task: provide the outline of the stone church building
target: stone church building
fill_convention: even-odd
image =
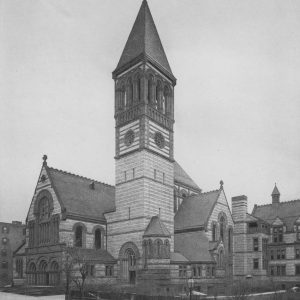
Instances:
[[[204,193],[177,162],[174,158],[174,90],[176,81],[169,64],[147,3],[143,1],[121,57],[113,74],[115,85],[115,186],[110,185],[48,166],[47,157],[43,156],[44,160],[27,216],[26,244],[15,255],[24,258],[23,280],[18,277],[18,282],[33,285],[59,285],[64,279],[62,268],[66,246],[80,248],[80,253],[89,264],[88,282],[100,283],[109,278],[124,285],[152,284],[161,288],[186,285],[186,279],[193,275],[199,288],[206,289],[215,283],[218,278],[224,278],[232,273],[233,233],[233,221],[221,181],[219,189]]]
[[[59,285],[66,279],[62,269],[67,248],[76,247],[88,266],[88,282],[100,284],[108,280],[126,286],[146,285],[161,290],[179,290],[186,287],[187,278],[194,277],[196,289],[209,292],[216,284],[225,285],[235,272],[242,276],[247,276],[249,271],[242,266],[249,264],[247,244],[252,238],[251,234],[258,234],[259,249],[264,246],[264,230],[270,231],[273,224],[263,218],[269,212],[257,206],[252,215],[247,214],[245,196],[233,198],[233,216],[226,198],[222,180],[216,190],[205,192],[199,187],[174,158],[174,92],[176,80],[168,61],[148,6],[144,0],[113,75],[115,91],[115,182],[114,186],[54,168],[49,166],[45,155],[26,221],[26,242],[14,257],[18,259],[23,258],[23,278],[16,274],[17,282],[32,285]],[[279,230],[286,232],[293,229],[296,223],[285,225],[285,218],[279,216],[273,234]],[[259,252],[252,257],[259,260],[259,271],[263,262],[263,254]],[[258,227],[252,227],[251,223],[256,223]],[[236,255],[235,248],[240,249]]]

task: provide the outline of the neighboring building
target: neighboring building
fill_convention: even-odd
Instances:
[[[174,89],[176,80],[171,70],[146,1],[143,2],[113,76],[115,81],[116,179],[115,186],[110,185],[49,167],[45,156],[44,161],[27,217],[26,244],[16,254],[15,259],[26,258],[26,283],[33,285],[56,285],[64,281],[62,269],[66,247],[76,247],[81,249],[80,254],[91,266],[87,282],[100,283],[109,278],[127,286],[146,284],[150,288],[154,287],[158,290],[181,289],[186,284],[187,277],[194,276],[199,289],[206,290],[232,276],[232,262],[233,244],[232,239],[233,221],[223,188],[223,181],[219,189],[204,194],[198,186],[174,159]]]
[[[286,287],[300,283],[300,200],[296,200],[284,202],[280,202],[280,194],[276,184],[272,193],[272,203],[265,205],[255,205],[251,215],[247,213],[247,196],[232,197],[232,212],[235,223],[234,232],[234,246],[235,250],[234,269],[234,275],[237,277],[243,277],[251,275],[254,278],[260,280],[271,280],[276,283],[280,283],[282,287]]]
[[[13,276],[13,254],[25,241],[25,225],[17,221],[13,221],[12,223],[8,223],[0,222],[0,239],[1,247],[0,245],[1,250],[0,259],[0,286],[5,286],[3,285],[11,284]],[[20,271],[23,277],[22,269],[23,270],[22,266],[18,266]]]

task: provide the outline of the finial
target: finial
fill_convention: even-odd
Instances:
[[[224,189],[223,188],[224,183],[223,180],[220,180],[220,189]]]
[[[47,166],[47,158],[48,158],[46,154],[44,154],[43,157],[43,165]]]

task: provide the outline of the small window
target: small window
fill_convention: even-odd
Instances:
[[[298,225],[296,226],[297,234],[296,232],[296,237],[299,242],[300,238],[300,225]]]
[[[270,275],[273,276],[275,275],[275,271],[273,266],[271,267],[270,268]]]
[[[259,251],[259,242],[258,238],[253,238],[253,251]]]
[[[300,259],[300,249],[295,249],[295,257],[296,259]]]
[[[295,265],[295,275],[300,275],[300,265]]]
[[[285,249],[282,249],[281,252],[281,259],[285,259]]]
[[[210,266],[206,266],[206,276],[209,277],[211,276],[211,270]]]
[[[202,276],[201,271],[201,266],[198,266],[198,277],[201,277]]]
[[[270,250],[270,260],[274,260],[274,251],[272,250]]]
[[[195,265],[192,270],[193,271],[192,274],[193,277],[197,277],[197,269]]]
[[[100,230],[99,228],[95,230],[95,238],[94,236],[95,240],[95,247],[96,249],[100,249],[101,247],[101,239],[102,241],[101,232],[101,228]]]
[[[185,265],[180,265],[179,268],[179,277],[186,277],[187,273],[187,266]]]
[[[267,261],[265,257],[263,257],[262,262],[262,267],[265,271],[267,268]]]
[[[1,266],[2,269],[8,269],[8,262],[6,261],[2,261]]]
[[[277,249],[277,260],[280,260],[281,258],[281,250],[279,249]]]
[[[105,267],[105,276],[109,277],[113,276],[113,266],[112,265],[108,265],[106,266]]]
[[[253,269],[257,270],[258,268],[259,270],[259,259],[255,258],[254,260],[253,258]]]
[[[3,226],[2,229],[2,233],[3,233],[7,234],[8,232],[8,227],[7,226]]]
[[[94,277],[95,275],[95,266],[93,265],[88,265],[86,266],[87,270],[87,276]]]
[[[82,247],[83,245],[83,230],[82,226],[77,226],[75,230],[75,247]]]

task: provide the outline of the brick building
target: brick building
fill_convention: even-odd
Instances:
[[[13,253],[19,249],[23,245],[25,241],[25,225],[18,221],[13,221],[12,223],[8,223],[0,222],[0,241],[1,245],[0,264],[0,286],[5,286],[3,285],[11,284],[13,276]],[[18,266],[20,272],[23,277],[22,270],[22,265]]]
[[[187,278],[194,276],[197,288],[205,291],[231,277],[233,265],[233,221],[221,180],[219,189],[204,193],[199,187],[174,159],[174,90],[176,81],[169,64],[148,6],[147,2],[143,1],[119,62],[113,73],[115,84],[115,159],[116,169],[115,187],[94,180],[49,167],[45,157],[26,220],[26,243],[15,255],[15,263],[22,258],[24,262],[24,283],[34,285],[56,285],[64,281],[62,267],[67,247],[76,247],[89,264],[88,282],[100,283],[109,278],[119,284],[135,286],[144,284],[150,288],[161,290],[178,289],[185,287]]]
[[[280,192],[275,184],[272,194],[272,203],[264,205],[255,205],[251,214],[247,213],[247,196],[232,197],[232,212],[235,223],[234,230],[234,247],[235,251],[234,258],[234,276],[244,278],[249,275],[256,281],[271,281],[282,287],[289,287],[300,283],[300,200],[296,200],[284,202],[280,202]]]

